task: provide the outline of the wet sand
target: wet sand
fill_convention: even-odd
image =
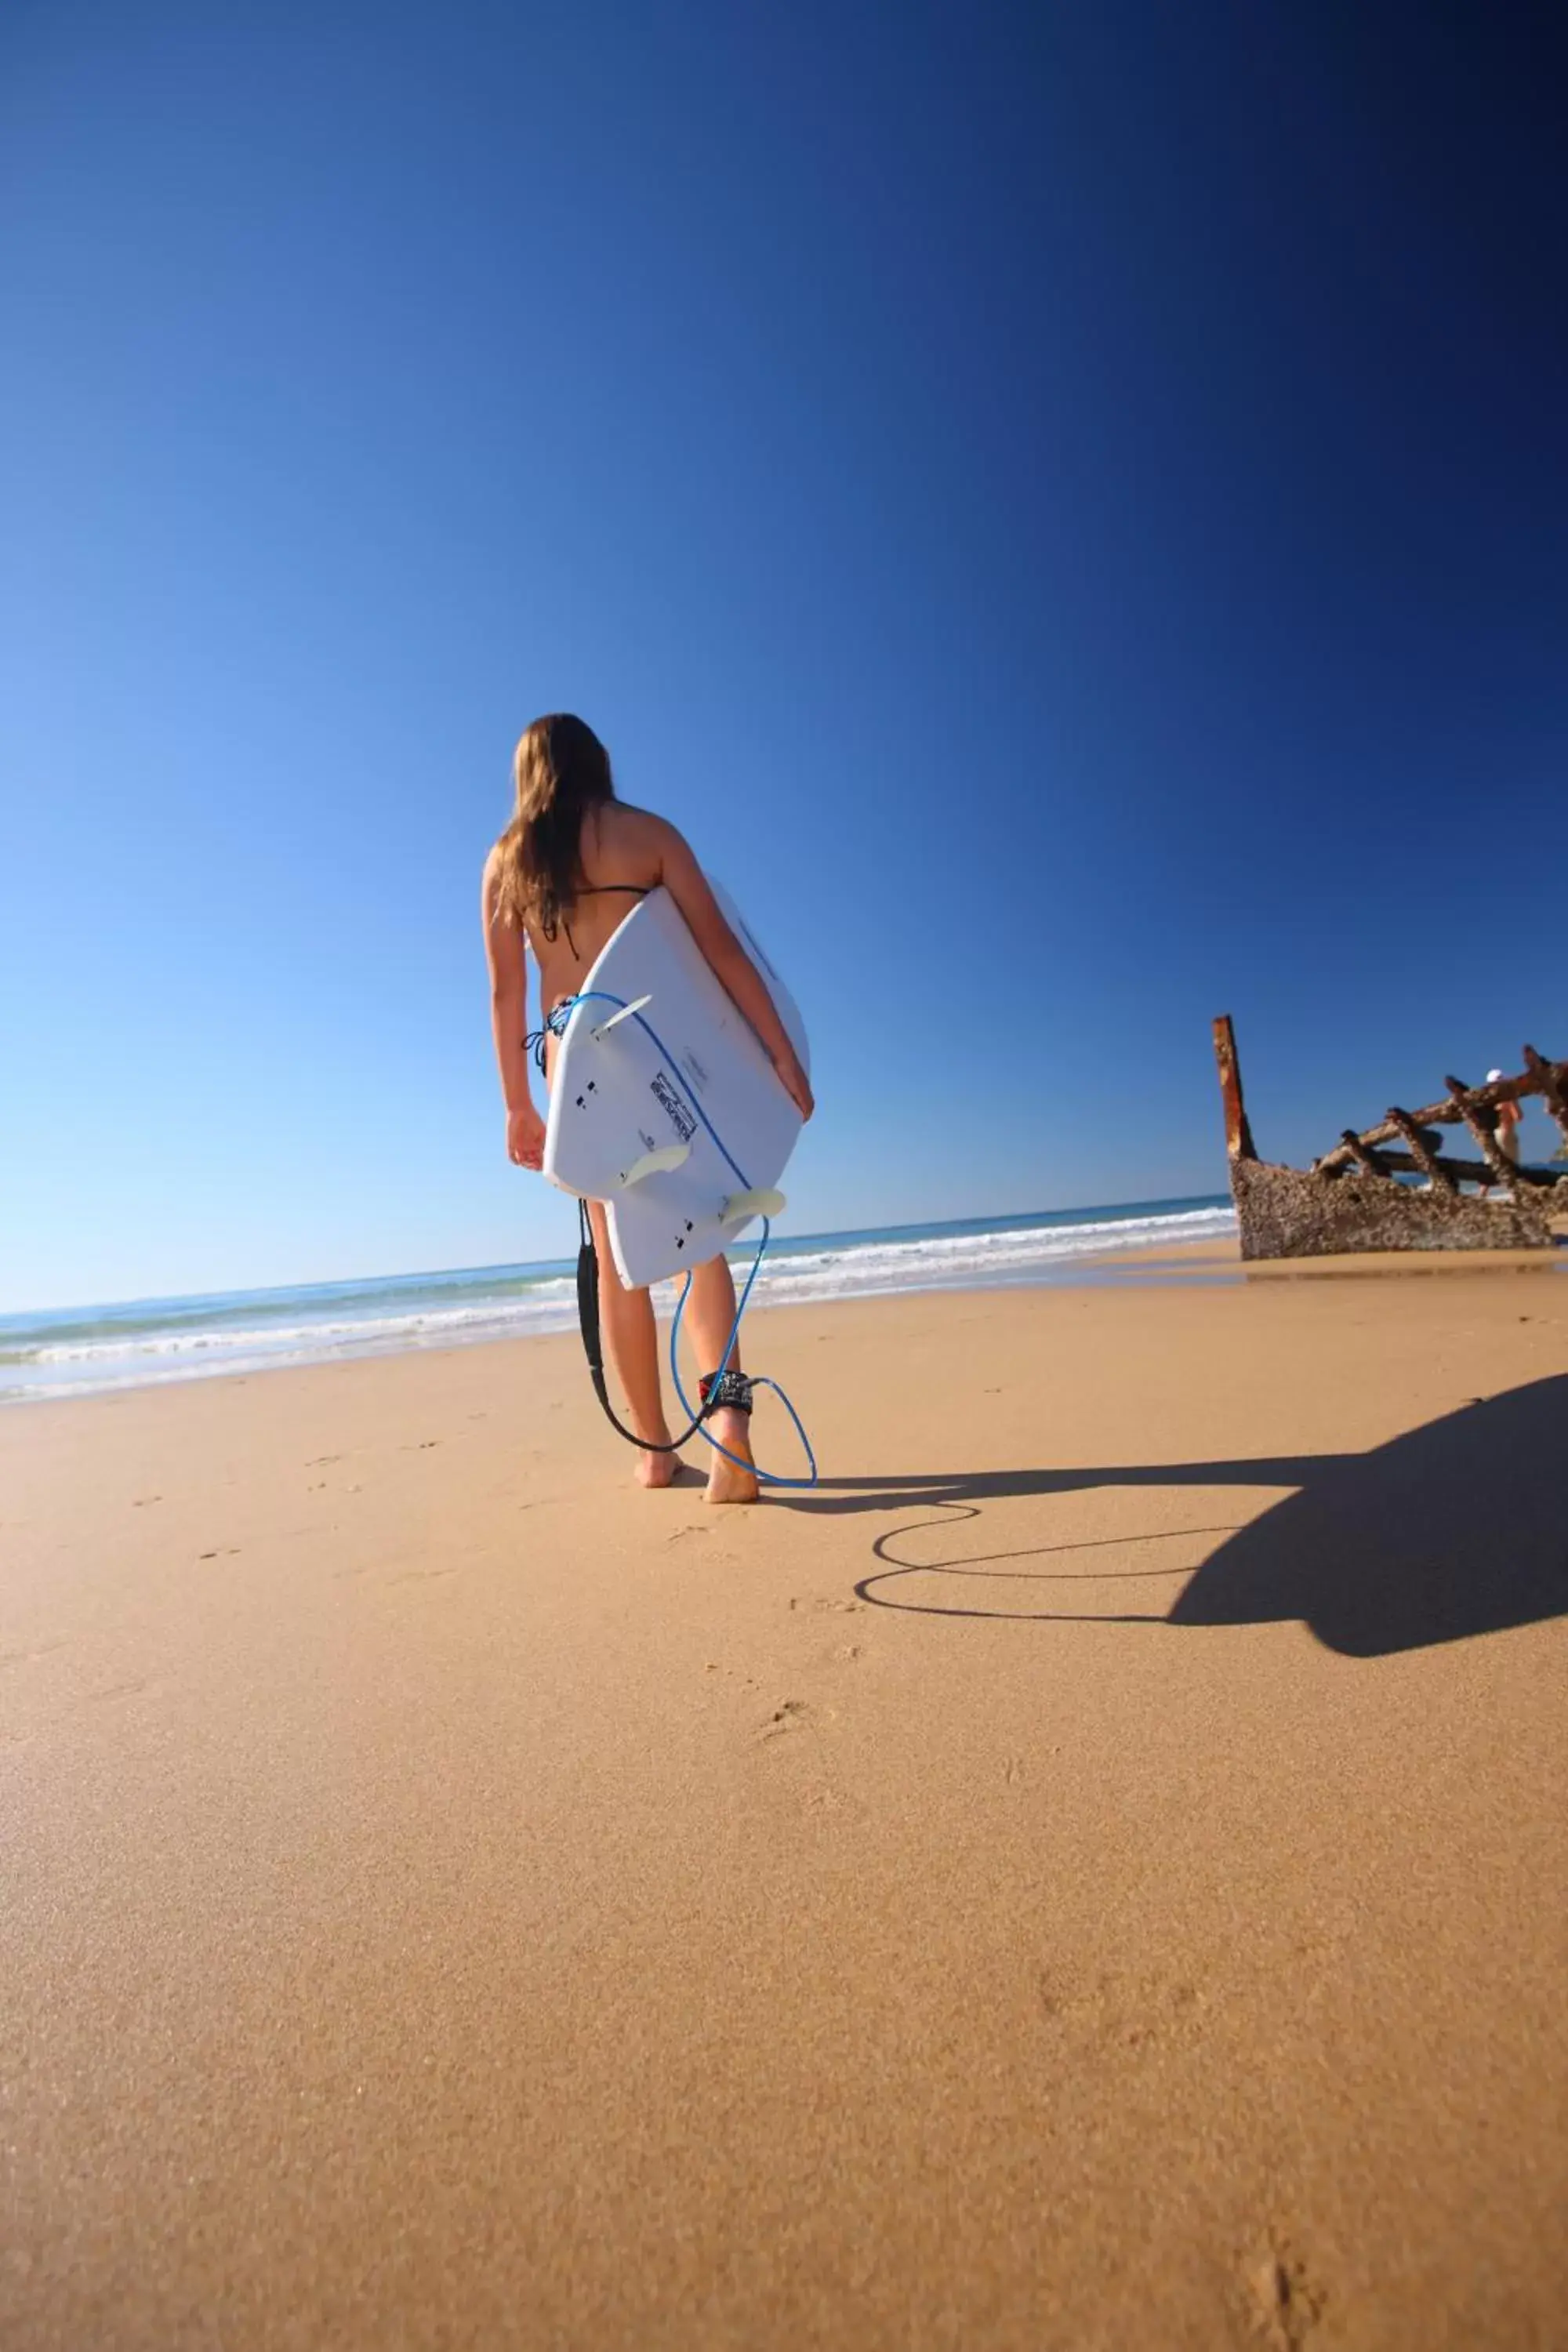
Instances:
[[[7,1896],[0,1927],[5,2118],[0,2343],[25,2347],[1527,2347],[1568,2343],[1555,2257],[1568,2190],[1566,1698],[1568,1284],[1470,1271],[1436,1281],[1183,1283],[920,1297],[756,1316],[751,1352],[796,1395],[823,1457],[821,1493],[719,1515],[692,1484],[645,1496],[594,1407],[574,1339],[539,1340],[17,1410],[0,1417],[0,1736]],[[758,1415],[764,1459],[786,1453],[786,1432]]]

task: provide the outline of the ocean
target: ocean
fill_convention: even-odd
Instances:
[[[575,1255],[567,1259],[0,1317],[0,1402],[15,1402],[563,1330],[575,1325]],[[1154,1247],[1229,1235],[1236,1226],[1228,1197],[1212,1196],[781,1238],[771,1244],[752,1303],[775,1306],[924,1290],[1085,1279],[1087,1259],[1110,1250]],[[738,1265],[749,1263],[752,1251],[744,1244],[731,1255]]]

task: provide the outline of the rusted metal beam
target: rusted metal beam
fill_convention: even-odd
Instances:
[[[1548,1063],[1536,1056],[1536,1064],[1523,1076],[1489,1083],[1483,1087],[1466,1090],[1473,1103],[1481,1108],[1494,1108],[1504,1101],[1526,1099],[1542,1094],[1551,1101],[1549,1087],[1554,1087],[1560,1096],[1568,1094],[1568,1062]],[[1464,1108],[1450,1098],[1407,1114],[1415,1123],[1422,1126],[1455,1123],[1467,1118]],[[1312,1172],[1331,1175],[1352,1161],[1353,1156],[1342,1141],[1312,1163]],[[1356,1140],[1370,1148],[1396,1139],[1400,1131],[1387,1119],[1361,1132]]]
[[[1345,1149],[1363,1172],[1374,1177],[1393,1181],[1387,1163],[1365,1146],[1353,1131],[1347,1129],[1342,1133],[1342,1140]]]
[[[1564,1082],[1563,1072],[1568,1066],[1549,1064],[1530,1044],[1523,1046],[1523,1056],[1530,1076],[1535,1080],[1548,1109],[1564,1138],[1568,1141],[1568,1086]]]
[[[1444,1155],[1435,1162],[1440,1175],[1458,1181],[1489,1184],[1495,1181],[1493,1172],[1483,1161],[1458,1160]],[[1536,1167],[1521,1166],[1510,1169],[1510,1184],[1549,1191],[1568,1181],[1568,1170],[1559,1171]],[[1383,1167],[1395,1171],[1423,1172],[1419,1162],[1407,1151],[1381,1150],[1377,1156]]]
[[[1397,1107],[1391,1107],[1387,1114],[1387,1121],[1405,1140],[1415,1167],[1433,1184],[1453,1192],[1456,1181],[1427,1145],[1424,1131],[1409,1115]]]
[[[1495,1089],[1470,1090],[1460,1079],[1446,1074],[1445,1082],[1462,1118],[1475,1139],[1493,1180],[1505,1187],[1510,1187],[1517,1171],[1513,1161],[1503,1153],[1497,1140],[1494,1128],[1487,1126],[1480,1110],[1492,1107],[1477,1101],[1477,1093],[1490,1094]]]
[[[1213,1038],[1224,1108],[1227,1155],[1232,1162],[1256,1160],[1257,1155],[1246,1111],[1232,1020],[1227,1014],[1213,1020]]]

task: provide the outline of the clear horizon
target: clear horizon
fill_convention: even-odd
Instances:
[[[1259,1150],[1300,1162],[1388,1106],[1568,1045],[1556,873],[1567,838],[1567,316],[1543,259],[1568,245],[1558,108],[1568,24],[1510,11],[1451,23],[1417,5],[1238,18],[1227,6],[802,12],[774,22],[700,1],[673,16],[350,0],[326,21],[298,0],[153,0],[129,13],[58,0],[0,31],[0,175],[12,355],[0,393],[7,529],[0,843],[0,1311],[334,1281],[344,1265],[498,1265],[563,1255],[571,1209],[505,1160],[476,910],[480,861],[508,813],[510,748],[537,711],[577,708],[607,740],[622,790],[679,823],[775,956],[808,1022],[820,1109],[787,1176],[793,1223],[818,1232],[1071,1206],[1107,1188],[1150,1200],[1212,1195],[1226,1181],[1209,1021],[1233,1013]]]
[[[0,1308],[0,1327],[94,1312],[119,1313],[140,1307],[175,1307],[402,1284],[411,1286],[474,1277],[536,1273],[575,1265],[575,1243],[571,1249],[535,1258],[365,1272],[257,1286],[234,1286],[212,1292],[163,1293],[37,1302]],[[945,1219],[805,1231],[774,1231],[770,1254],[784,1254],[805,1245],[917,1236],[965,1226],[985,1233],[1030,1224],[1036,1221],[1138,1212],[1168,1213],[1229,1204],[1229,1192],[1222,1190],[1204,1194],[1061,1204],[1022,1211],[979,1213]],[[744,1258],[755,1244],[742,1241],[730,1255]]]

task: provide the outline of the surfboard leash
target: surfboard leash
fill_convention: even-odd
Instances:
[[[708,1416],[724,1402],[717,1391],[728,1374],[746,1308],[771,1238],[771,1221],[763,1215],[760,1240],[739,1297],[731,1327],[721,1360],[711,1376],[711,1391],[694,1409],[683,1387],[679,1362],[679,1338],[695,1269],[688,1269],[671,1324],[668,1352],[671,1378],[681,1410],[689,1415],[688,1429],[667,1444],[649,1444],[626,1427],[610,1404],[604,1365],[598,1290],[599,1261],[585,1202],[579,1200],[580,1238],[577,1275],[579,1320],[593,1385],[605,1416],[625,1441],[653,1453],[675,1453],[696,1434],[729,1462],[753,1474],[761,1485],[802,1489],[815,1487],[820,1473],[804,1424],[786,1391],[767,1375],[749,1375],[751,1387],[771,1389],[783,1404],[800,1440],[808,1466],[807,1477],[791,1477],[764,1469],[727,1449],[705,1425]],[[594,1000],[607,1003],[638,1022],[673,1072],[680,1066],[642,1013],[608,991],[594,990],[568,998],[551,1010],[544,1026],[560,1036],[575,1006]],[[689,1088],[683,1090],[693,1115],[700,1120],[744,1192],[752,1189],[704,1110]],[[539,1058],[543,1058],[543,1034],[540,1032]]]
[[[716,1408],[705,1400],[680,1437],[661,1444],[642,1439],[623,1424],[610,1402],[604,1364],[599,1299],[599,1263],[585,1201],[579,1199],[580,1241],[577,1268],[577,1292],[579,1322],[592,1382],[605,1414],[617,1433],[629,1443],[651,1453],[674,1454],[696,1433],[709,1411]]]

